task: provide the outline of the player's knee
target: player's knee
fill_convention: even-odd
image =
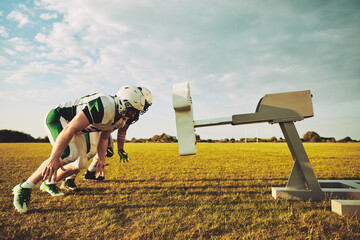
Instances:
[[[82,157],[81,159],[80,157],[80,160],[78,164],[78,169],[84,169],[88,166],[87,165],[88,162],[86,157]]]

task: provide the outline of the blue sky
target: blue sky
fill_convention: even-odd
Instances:
[[[171,100],[172,87],[173,83],[190,82],[195,120],[223,117],[254,112],[258,102],[264,94],[310,89],[313,95],[314,117],[295,124],[301,136],[307,131],[315,131],[322,136],[339,139],[347,136],[360,140],[360,1],[305,0],[301,1],[255,1],[205,0],[193,1],[129,0],[125,1],[81,0],[74,1],[64,0],[34,0],[28,1],[0,1],[0,92],[1,108],[0,129],[12,129],[26,132],[36,137],[45,136],[42,120],[48,110],[62,102],[95,92],[114,94],[123,85],[134,85],[145,86],[152,91],[154,99],[152,108],[128,131],[127,139],[153,136],[164,132],[176,136],[175,118]],[[204,139],[238,138],[245,137],[283,137],[279,126],[265,123],[239,126],[219,126],[196,129],[196,133]]]

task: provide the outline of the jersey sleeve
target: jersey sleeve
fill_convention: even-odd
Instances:
[[[91,125],[93,122],[93,120],[88,107],[87,105],[82,111],[83,111],[89,122]]]
[[[107,122],[111,121],[115,114],[115,104],[109,97],[105,96],[99,96],[99,97],[92,100],[88,102],[88,108],[89,114],[92,120],[92,123],[97,124],[101,123],[104,124],[109,123]]]
[[[104,115],[104,108],[101,97],[98,97],[88,102],[88,109],[91,120],[90,122],[95,123],[101,123],[103,119]]]

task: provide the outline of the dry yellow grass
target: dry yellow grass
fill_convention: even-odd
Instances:
[[[105,181],[100,183],[83,180],[80,174],[75,182],[83,189],[77,193],[68,192],[65,196],[56,198],[39,191],[38,186],[33,191],[30,209],[27,214],[18,214],[12,204],[11,188],[28,177],[50,153],[51,145],[44,143],[28,143],[24,144],[0,144],[1,192],[0,239],[185,239],[360,239],[360,225],[358,217],[344,217],[331,212],[329,200],[319,202],[274,200],[271,195],[271,187],[285,186],[293,163],[290,153],[285,143],[253,143],[249,144],[237,143],[198,143],[198,155],[183,157],[178,156],[177,144],[155,143],[127,143],[125,147],[130,157],[130,163],[120,163],[117,156],[108,159],[110,165],[107,169]],[[304,145],[316,174],[319,179],[360,179],[360,143],[306,143]]]

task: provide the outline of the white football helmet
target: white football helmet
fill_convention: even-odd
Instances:
[[[141,112],[141,114],[145,113],[152,104],[152,95],[150,91],[145,87],[138,87],[141,91],[144,96],[145,100],[145,104],[144,108]]]
[[[152,105],[152,95],[150,91],[145,87],[138,87],[141,91],[145,98],[146,102],[150,105]]]
[[[127,107],[130,107],[127,105],[129,105],[137,110],[142,111],[144,108],[145,104],[145,100],[144,96],[141,91],[137,87],[131,86],[124,86],[120,88],[116,95],[120,100],[124,102]]]

